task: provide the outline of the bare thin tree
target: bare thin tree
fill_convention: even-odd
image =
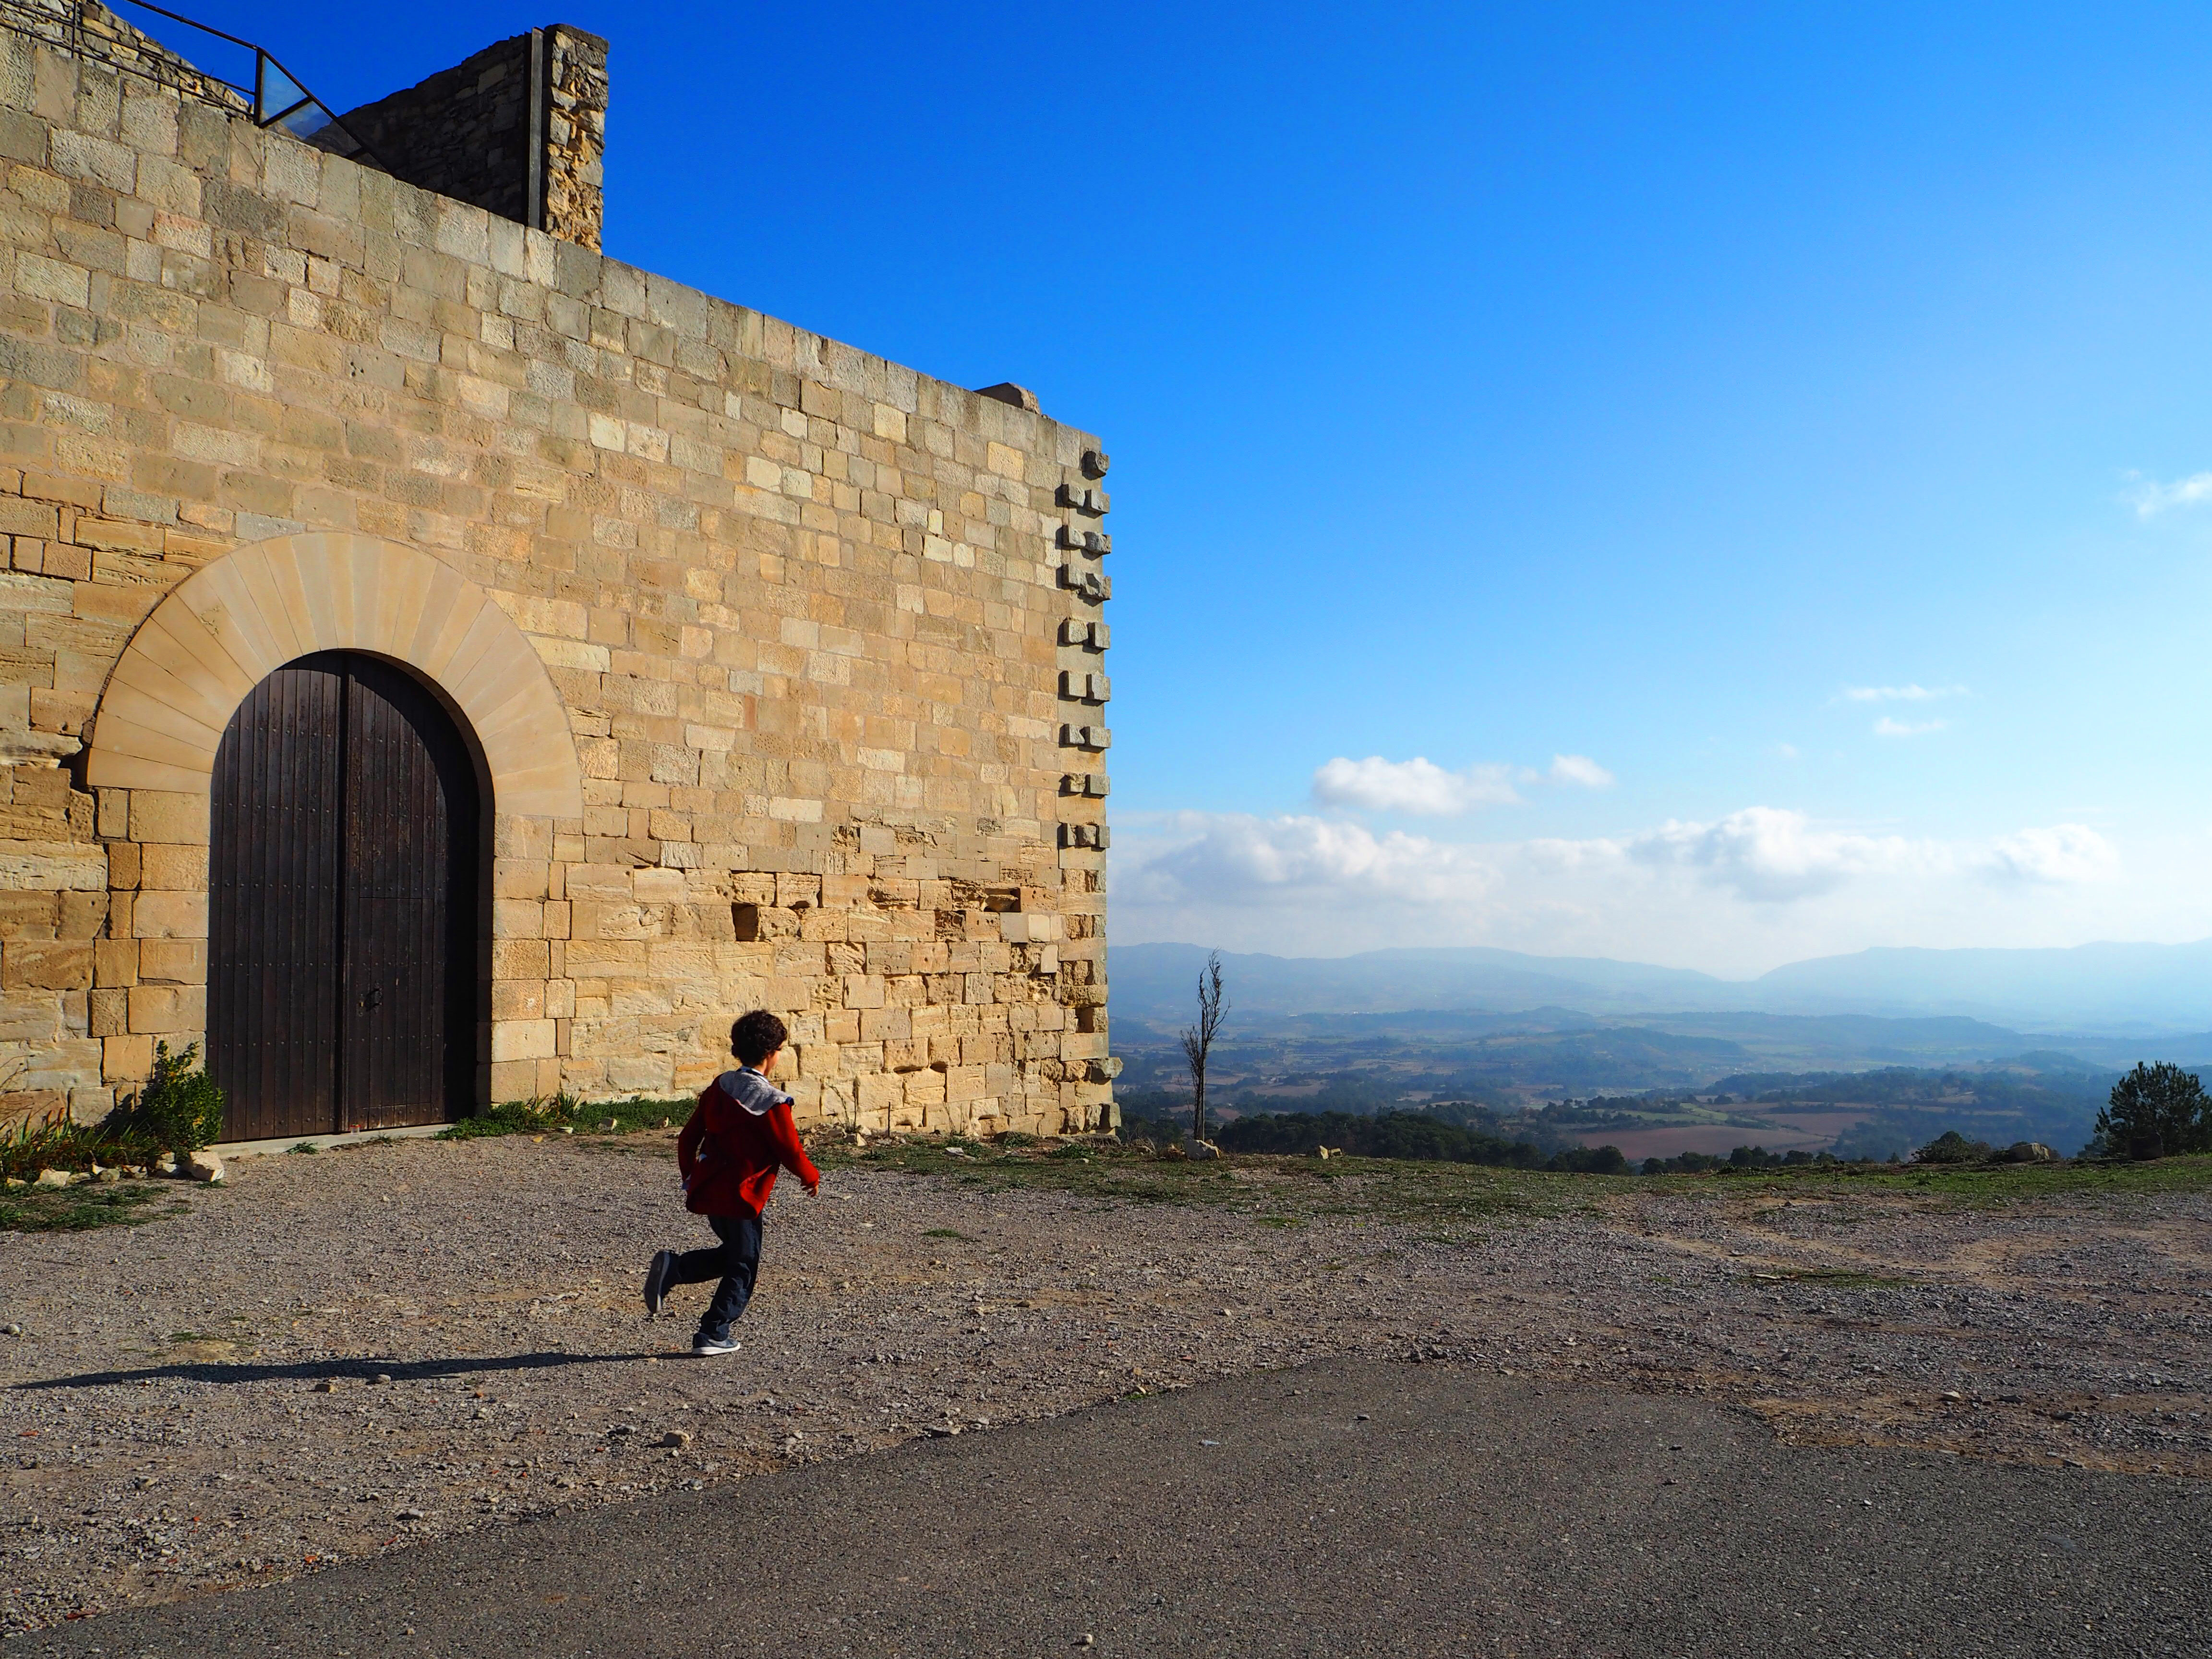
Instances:
[[[1224,994],[1222,967],[1218,952],[1212,952],[1198,979],[1198,1023],[1182,1031],[1181,1039],[1194,1084],[1193,1138],[1200,1141],[1206,1139],[1206,1085],[1209,1051],[1229,1006]]]

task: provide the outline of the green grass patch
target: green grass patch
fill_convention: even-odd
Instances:
[[[137,1225],[190,1209],[190,1203],[174,1200],[174,1189],[151,1183],[126,1183],[117,1185],[87,1185],[59,1189],[15,1189],[0,1195],[0,1231],[76,1231],[114,1225]]]
[[[923,1236],[927,1237],[949,1239],[963,1242],[977,1242],[972,1237],[951,1228],[933,1228],[926,1231]]]

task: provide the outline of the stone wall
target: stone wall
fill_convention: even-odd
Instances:
[[[346,112],[341,118],[344,134],[331,130],[316,142],[344,153],[346,134],[363,143],[391,173],[410,183],[594,249],[600,246],[602,164],[607,101],[606,42],[576,29],[554,25],[497,43],[410,88]]]
[[[155,1041],[191,1042],[205,1019],[208,757],[259,662],[302,642],[349,641],[407,660],[466,711],[497,777],[482,1089],[488,1097],[690,1091],[720,1066],[730,1016],[764,1004],[793,1023],[793,1084],[806,1117],[927,1127],[1082,1129],[1112,1113],[1104,975],[1104,459],[1096,440],[1018,404],[959,389],[389,177],[19,33],[0,30],[0,1113],[68,1103],[88,1115],[143,1073]],[[430,641],[464,592],[488,595],[468,640]],[[527,646],[486,683],[477,637]],[[512,716],[532,694],[558,713]]]
[[[597,250],[601,246],[605,125],[609,104],[608,45],[605,40],[564,25],[542,30],[547,65],[542,216],[538,228],[559,239]]]
[[[92,57],[128,73],[140,75],[193,97],[244,113],[250,102],[228,84],[208,75],[94,0],[0,0],[0,26],[45,40],[77,57]]]

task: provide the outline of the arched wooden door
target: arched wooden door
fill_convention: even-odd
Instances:
[[[453,720],[428,690],[403,671],[376,658],[332,651],[300,659],[267,677],[243,702],[224,732],[214,769],[210,832],[207,1070],[227,1094],[226,1137],[246,1140],[453,1120],[472,1101],[476,1054],[479,795],[475,767]]]

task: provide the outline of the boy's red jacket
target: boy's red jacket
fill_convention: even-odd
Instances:
[[[775,1088],[760,1073],[747,1067],[721,1074],[704,1091],[678,1139],[678,1157],[689,1212],[708,1215],[760,1214],[765,1210],[780,1169],[787,1168],[811,1189],[822,1178],[799,1140],[791,1108],[793,1097]]]

